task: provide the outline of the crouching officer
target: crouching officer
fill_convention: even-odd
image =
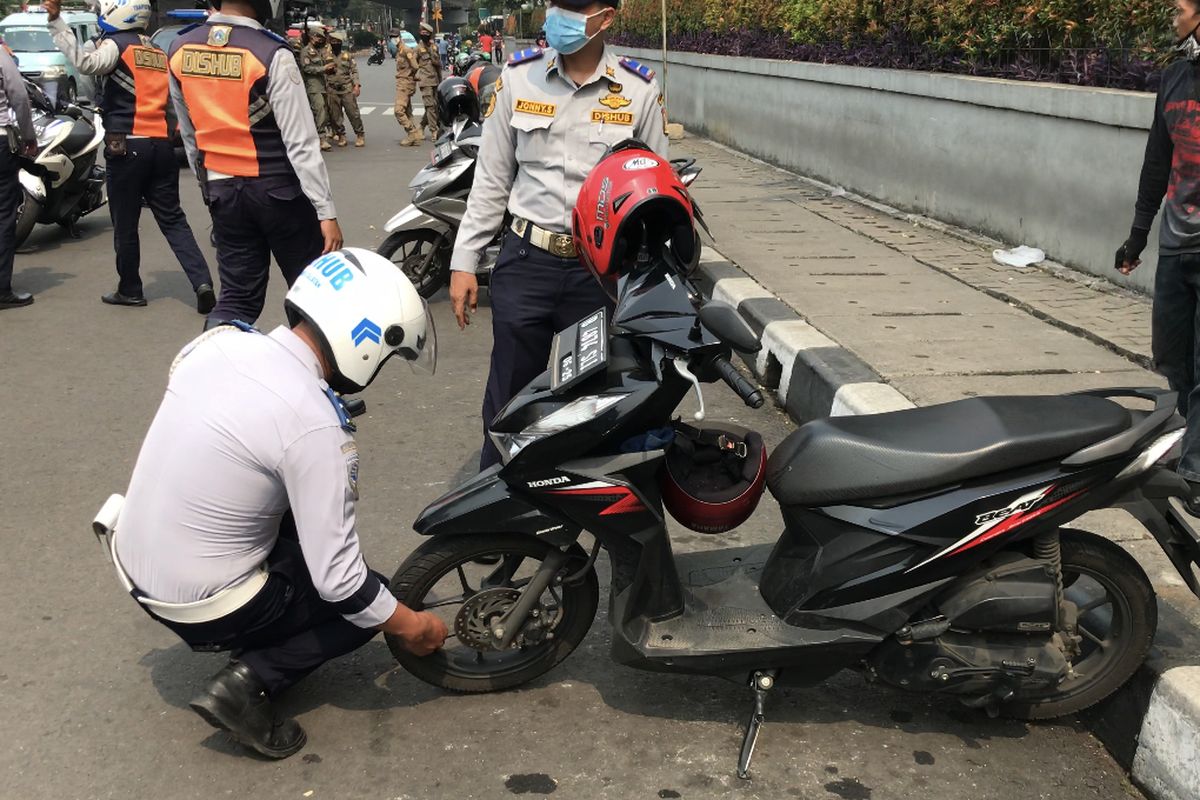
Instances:
[[[271,254],[276,259],[289,287],[310,261],[341,246],[342,236],[336,217],[326,168],[318,148],[317,132],[297,65],[285,40],[264,29],[261,22],[271,17],[271,0],[216,0],[217,11],[202,24],[185,30],[173,41],[169,58],[171,93],[188,157],[204,191],[214,225],[222,291],[207,323],[209,327],[233,319],[253,324],[261,312],[265,301]]]
[[[344,147],[348,144],[343,123],[343,115],[348,117],[356,137],[355,147],[363,147],[365,142],[363,125],[357,101],[361,88],[358,72],[354,58],[345,48],[347,37],[344,31],[332,34],[331,41],[335,70],[328,78],[328,102],[330,113],[331,133],[334,137],[338,146]]]
[[[370,384],[385,361],[396,355],[432,373],[436,351],[435,333],[424,302],[406,277],[385,258],[365,250],[350,248],[323,256],[307,268],[284,300],[289,325],[263,334],[248,326],[218,326],[187,345],[172,364],[167,391],[145,438],[124,501],[114,494],[97,519],[97,533],[104,533],[120,580],[146,612],[198,651],[233,650],[236,655],[189,704],[201,717],[265,756],[282,759],[302,749],[307,737],[296,720],[275,718],[271,701],[323,663],[359,648],[380,631],[400,637],[411,651],[421,656],[440,648],[448,633],[445,624],[430,612],[415,612],[396,602],[382,577],[367,567],[360,549],[355,513],[359,490],[359,457],[349,416],[334,390],[357,393]]]
[[[152,13],[150,0],[100,0],[97,22],[103,33],[97,44],[79,48],[76,35],[60,17],[61,0],[46,0],[43,4],[55,45],[84,74],[104,76],[100,112],[105,130],[105,159],[109,206],[114,232],[118,290],[101,298],[107,305],[146,306],[140,271],[139,222],[144,201],[149,207],[159,227],[186,274],[195,293],[197,312],[207,315],[216,301],[208,263],[200,250],[179,201],[179,169],[171,139],[175,125],[168,112],[169,98],[166,54],[144,35]]]
[[[484,429],[514,394],[546,368],[553,334],[601,307],[611,308],[611,301],[579,261],[571,235],[572,213],[583,179],[613,144],[636,137],[665,158],[669,147],[659,91],[651,69],[614,53],[605,43],[605,34],[615,19],[619,0],[552,0],[547,12],[546,32],[553,50],[534,48],[516,53],[507,63],[485,112],[486,119],[475,179],[451,260],[451,301],[460,329],[466,326],[477,301],[476,269],[482,254],[503,222],[506,209],[512,216],[489,286],[492,309],[493,349],[483,409]],[[486,435],[480,465],[483,470],[499,461],[499,453]]]

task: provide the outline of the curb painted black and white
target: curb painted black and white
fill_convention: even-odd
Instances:
[[[779,403],[797,423],[827,416],[878,413],[914,407],[910,400],[884,381],[868,364],[802,319],[799,314],[717,251],[705,247],[696,279],[707,297],[733,306],[761,338],[762,350],[745,363],[762,386],[775,394]],[[1083,716],[1083,721],[1154,800],[1197,800],[1200,796],[1200,666],[1166,669],[1152,658],[1122,690]]]

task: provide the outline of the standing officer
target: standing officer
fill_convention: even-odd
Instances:
[[[396,602],[381,575],[369,569],[362,555],[356,520],[360,458],[349,416],[334,390],[362,391],[394,354],[432,372],[436,357],[435,332],[424,303],[408,279],[387,259],[365,250],[348,249],[328,254],[310,265],[284,301],[290,326],[265,333],[223,325],[188,344],[172,364],[167,391],[145,438],[123,503],[111,497],[97,521],[108,540],[118,577],[147,613],[198,651],[232,650],[236,655],[188,705],[207,721],[268,758],[285,758],[302,748],[307,737],[296,720],[276,718],[271,701],[323,663],[363,646],[380,630],[399,637],[408,649],[422,656],[442,646],[447,626],[430,612],[415,612]],[[372,323],[379,335],[361,336],[351,319]]]
[[[55,45],[84,74],[104,76],[99,112],[105,129],[105,161],[110,214],[113,225],[118,281],[117,290],[100,298],[108,305],[146,306],[140,274],[139,222],[144,200],[192,285],[198,313],[209,314],[216,302],[210,269],[198,246],[179,201],[179,167],[171,141],[175,121],[168,115],[169,94],[166,55],[144,35],[152,13],[150,0],[100,0],[98,22],[103,34],[96,44],[80,50],[74,33],[60,17],[60,0],[45,0],[43,4]]]
[[[33,296],[25,292],[14,292],[11,283],[13,273],[18,215],[23,199],[23,191],[19,181],[19,168],[18,155],[32,156],[37,150],[36,136],[32,119],[32,110],[23,79],[15,62],[7,47],[0,45],[0,310],[30,305],[34,302]]]
[[[320,150],[329,151],[332,145],[328,142],[329,128],[328,78],[335,70],[331,51],[327,46],[325,32],[319,23],[310,23],[308,29],[308,43],[300,52],[300,65],[311,110],[320,139]]]
[[[424,139],[424,134],[412,121],[412,96],[416,90],[418,63],[416,54],[404,44],[403,40],[398,39],[396,58],[396,96],[394,106],[394,113],[397,120],[407,133],[407,137],[401,142],[401,146],[414,146]]]
[[[346,33],[338,31],[333,34],[330,41],[336,70],[328,78],[329,93],[328,101],[331,117],[331,132],[336,138],[336,143],[342,147],[348,146],[343,123],[343,113],[349,117],[352,128],[356,136],[355,147],[363,147],[365,142],[363,125],[356,98],[360,95],[361,86],[354,57],[345,49]]]
[[[476,175],[451,260],[451,302],[460,328],[464,328],[476,306],[478,288],[475,272],[481,256],[501,225],[507,209],[513,217],[490,281],[493,327],[491,366],[483,407],[484,428],[521,387],[546,368],[553,334],[601,307],[612,307],[605,293],[578,260],[571,234],[571,216],[583,179],[611,145],[634,136],[666,159],[668,146],[660,94],[651,69],[615,54],[605,45],[605,34],[616,18],[619,0],[551,0],[546,19],[546,35],[553,50],[528,49],[510,58],[488,108]],[[480,469],[498,462],[499,454],[486,435]]]
[[[285,40],[266,30],[261,23],[271,17],[271,0],[215,0],[216,11],[203,23],[184,31],[173,41],[169,58],[171,92],[189,161],[201,184],[214,225],[222,292],[207,322],[207,328],[235,319],[253,324],[264,306],[272,253],[290,287],[309,261],[342,245],[326,167],[319,152],[317,132],[297,64]]]
[[[441,59],[433,42],[434,30],[429,24],[422,22],[419,29],[420,39],[416,52],[418,65],[417,74],[417,85],[421,92],[424,109],[422,128],[428,127],[432,138],[436,140],[440,134],[437,112],[437,101],[436,90],[442,79]]]

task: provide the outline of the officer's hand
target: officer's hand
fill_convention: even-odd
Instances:
[[[322,253],[325,254],[341,248],[343,244],[343,236],[338,223],[336,219],[320,220],[320,227],[321,233],[324,239],[324,248]]]
[[[60,14],[61,6],[60,0],[43,0],[41,7],[47,14],[48,21],[52,21],[58,18]]]
[[[361,87],[357,85],[353,87],[353,94],[355,98],[359,97]]]
[[[336,64],[326,64],[323,70],[327,73],[334,73],[336,70]]]
[[[440,618],[427,611],[414,613],[410,629],[400,635],[406,649],[418,656],[426,656],[442,647],[449,633],[447,626]]]
[[[22,152],[24,156],[31,159],[37,156],[39,149],[38,144],[36,140],[30,140],[25,142],[24,143]]]
[[[470,324],[470,315],[477,311],[478,283],[476,274],[454,269],[451,273],[450,288],[450,296],[453,312],[461,330]]]
[[[1139,256],[1147,245],[1149,232],[1135,228],[1130,231],[1129,237],[1117,250],[1115,256],[1115,267],[1121,274],[1128,275],[1141,264]]]

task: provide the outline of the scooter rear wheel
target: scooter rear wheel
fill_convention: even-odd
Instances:
[[[399,637],[385,636],[391,653],[408,672],[428,683],[455,692],[474,693],[498,691],[519,686],[544,674],[567,657],[585,637],[596,614],[599,596],[598,580],[594,568],[576,581],[549,587],[540,598],[538,618],[525,627],[514,648],[502,652],[488,646],[489,626],[498,621],[553,547],[533,537],[516,534],[439,537],[428,541],[410,555],[396,572],[389,587],[398,600],[414,610],[430,610],[442,617],[451,633],[444,648],[426,657],[417,657],[405,650]],[[586,561],[587,555],[575,544],[566,571],[578,570]]]
[[[1065,529],[1061,532],[1062,567],[1065,597],[1079,608],[1078,632],[1081,637],[1081,652],[1072,661],[1073,674],[1051,689],[1021,692],[1001,708],[1007,715],[1025,719],[1050,719],[1078,712],[1105,699],[1130,679],[1148,655],[1157,627],[1157,604],[1152,585],[1139,563],[1121,547],[1097,535],[1081,531]]]

